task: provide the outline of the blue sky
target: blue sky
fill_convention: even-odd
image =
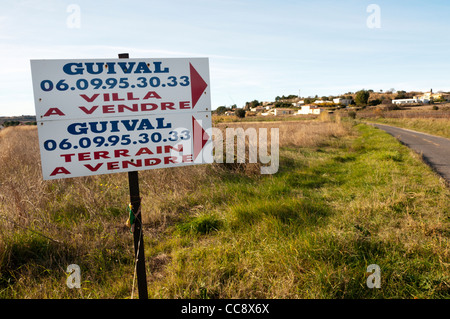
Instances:
[[[211,92],[213,109],[219,106],[236,104],[240,107],[250,100],[271,101],[279,95],[299,94],[306,96],[337,95],[362,89],[385,90],[392,88],[399,90],[450,91],[450,40],[450,2],[442,0],[418,1],[413,0],[403,1],[351,0],[317,1],[175,0],[153,1],[119,0],[101,1],[1,0],[0,8],[0,115],[35,114],[31,78],[30,59],[107,58],[116,58],[118,53],[128,52],[131,58],[210,57]],[[80,28],[69,28],[66,21],[71,14],[67,9],[71,3],[80,7]],[[380,28],[368,28],[367,21],[373,12],[366,12],[369,4],[376,4],[380,9]]]

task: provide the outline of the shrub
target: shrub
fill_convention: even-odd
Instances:
[[[384,113],[382,109],[378,108],[374,111],[374,113],[376,117],[380,117],[384,118]]]
[[[348,115],[350,118],[355,119],[356,117],[356,112],[354,111],[350,111],[349,110]]]
[[[381,104],[382,104],[382,100],[380,99],[375,99],[368,102],[369,107],[370,106],[375,106]]]

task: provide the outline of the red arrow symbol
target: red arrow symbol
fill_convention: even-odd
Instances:
[[[207,84],[196,70],[192,65],[190,62],[190,74],[191,90],[192,104],[192,108],[194,108],[196,104],[205,90],[207,86]]]
[[[192,115],[193,135],[193,141],[194,161],[198,155],[208,141],[210,137],[209,136],[202,127]]]

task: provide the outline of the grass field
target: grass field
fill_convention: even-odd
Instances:
[[[367,119],[368,121],[400,127],[418,131],[434,135],[443,137],[450,138],[450,118],[386,118],[382,118],[373,118]]]
[[[348,121],[304,120],[297,123],[242,123],[241,127],[280,127],[280,169],[275,175],[260,175],[257,164],[214,164],[171,169],[142,171],[140,175],[149,298],[450,298],[450,190],[419,157],[389,135],[366,125]],[[133,278],[132,236],[124,225],[127,218],[128,188],[126,173],[50,181],[41,179],[37,133],[34,128],[8,128],[0,132],[0,273],[0,298],[130,298]],[[67,289],[65,269],[70,263],[81,266],[81,289]],[[381,268],[381,289],[370,289],[366,287],[367,267],[375,263]],[[238,125],[226,123],[219,127]]]

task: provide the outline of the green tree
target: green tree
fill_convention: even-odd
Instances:
[[[219,106],[215,111],[217,115],[221,115],[225,113],[228,110],[226,106]]]
[[[244,109],[246,110],[250,110],[250,108],[253,108],[258,106],[261,105],[261,101],[260,103],[258,100],[254,100],[250,102],[246,102]]]
[[[370,92],[366,90],[361,90],[357,92],[356,95],[355,99],[356,105],[360,106],[364,106],[367,105],[370,96]]]
[[[18,121],[10,120],[12,121],[6,121],[3,123],[4,127],[15,126],[19,125],[21,123]]]
[[[247,112],[243,109],[236,109],[235,114],[236,116],[240,118],[244,118],[246,113]]]
[[[396,95],[395,99],[404,99],[408,98],[408,96],[406,92],[407,91],[399,90],[401,91],[397,91],[397,97]]]
[[[284,102],[276,102],[275,104],[274,102],[274,107],[277,108],[288,108],[293,107],[292,103]]]

